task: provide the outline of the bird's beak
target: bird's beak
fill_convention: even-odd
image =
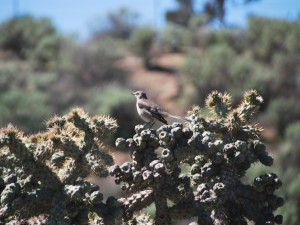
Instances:
[[[135,93],[133,92],[130,93],[133,95],[135,95]]]

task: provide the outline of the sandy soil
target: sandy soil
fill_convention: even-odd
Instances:
[[[183,111],[178,106],[176,99],[180,94],[180,84],[181,76],[178,72],[170,73],[159,71],[147,70],[143,67],[141,59],[136,56],[132,54],[129,54],[119,62],[119,66],[128,71],[130,75],[130,80],[132,87],[138,90],[144,90],[148,94],[149,98],[155,101],[165,109],[168,111],[175,113],[180,113]],[[180,54],[164,54],[164,55],[156,59],[154,63],[159,66],[175,70],[176,71],[184,61],[184,57]]]

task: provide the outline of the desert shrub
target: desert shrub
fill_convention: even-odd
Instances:
[[[233,58],[235,54],[232,49],[225,45],[217,45],[210,48],[201,56],[200,56],[193,52],[189,55],[185,64],[183,67],[183,71],[188,74],[192,76],[197,86],[202,87],[206,86],[207,80],[213,77],[220,76],[224,77],[228,76],[229,67]],[[223,85],[223,80],[215,80],[215,86]]]
[[[31,54],[40,41],[44,38],[48,36],[56,34],[56,28],[51,24],[50,20],[42,18],[43,19],[37,19],[30,16],[22,16],[20,17],[11,19],[3,23],[0,27],[0,48],[4,50],[12,51],[14,53],[18,56],[24,59],[29,58]]]
[[[300,145],[299,141],[300,139],[300,121],[296,121],[288,126],[287,127],[285,131],[284,136],[283,152],[282,156],[287,164],[286,165],[283,161],[283,168],[285,169],[289,169],[295,170],[296,168],[294,167],[299,167],[300,163],[300,151],[299,153]]]
[[[297,53],[278,53],[274,55],[272,72],[273,70],[272,87],[272,91],[273,96],[280,96],[291,97],[300,96],[299,86],[300,82],[300,56],[299,52]]]
[[[4,92],[12,87],[17,87],[21,89],[32,90],[41,90],[46,91],[56,82],[57,76],[55,73],[47,72],[36,72],[32,71],[26,66],[24,66],[23,62],[15,61],[10,61],[0,66],[0,92]]]
[[[142,58],[145,68],[150,69],[151,67],[151,61],[152,55],[151,48],[153,44],[154,40],[156,36],[156,32],[150,27],[140,27],[135,30],[132,35],[129,41],[130,46],[133,52]]]
[[[2,112],[1,124],[5,124],[11,122],[20,126],[21,121],[24,120],[22,127],[26,132],[35,130],[40,128],[40,124],[45,118],[53,113],[61,113],[76,105],[82,105],[90,101],[88,93],[95,87],[103,86],[113,81],[124,84],[126,73],[115,64],[121,58],[121,53],[116,50],[111,50],[118,48],[113,40],[103,39],[96,39],[86,44],[77,44],[73,41],[63,37],[52,35],[53,36],[44,37],[33,51],[29,60],[15,61],[9,61],[4,63],[0,63],[0,88]]]
[[[269,123],[274,125],[279,135],[283,135],[287,126],[292,123],[300,119],[300,106],[298,103],[298,98],[289,98],[279,97],[274,99],[270,102],[270,103],[264,116],[264,119],[269,122]]]
[[[289,125],[286,129],[284,135],[284,141],[282,145],[282,151],[279,155],[279,170],[281,174],[285,177],[285,185],[283,185],[282,194],[285,195],[286,203],[288,207],[284,207],[279,211],[284,215],[286,224],[294,225],[298,224],[300,212],[300,178],[299,174],[300,156],[300,151],[299,153],[300,146],[299,142],[300,138],[300,120],[294,123]]]
[[[19,79],[15,79],[17,78],[16,76],[18,72],[19,70],[20,72],[20,63],[16,62],[9,62],[1,64],[0,71],[0,90],[3,91],[9,89],[10,85],[14,84],[18,84],[18,83],[23,81],[23,77],[19,75]]]
[[[82,85],[93,86],[93,85],[102,84],[106,82],[117,81],[124,82],[126,73],[116,66],[116,62],[122,57],[121,52],[117,50],[118,43],[111,39],[105,38],[100,38],[84,45],[78,46],[72,55],[72,61],[75,67],[71,69],[75,76],[78,82]]]
[[[183,73],[186,73],[186,78],[197,88],[199,99],[203,100],[203,96],[206,96],[210,91],[215,89],[224,91],[225,89],[230,90],[235,101],[237,100],[238,93],[247,89],[256,88],[264,94],[268,93],[268,89],[267,85],[270,79],[270,73],[263,67],[253,61],[250,57],[242,55],[238,55],[231,47],[225,44],[218,44],[210,47],[202,55],[192,54],[188,56],[185,63],[182,68]]]
[[[195,46],[200,48],[198,49],[206,49],[210,47],[215,44],[216,44],[215,31],[212,30],[211,27],[207,26],[199,27],[197,31],[192,30],[193,33],[192,38],[194,45]]]
[[[129,89],[123,88],[117,85],[107,85],[109,86],[97,89],[96,89],[92,95],[95,96],[89,104],[89,109],[93,112],[94,112],[98,114],[110,114],[113,107],[114,107],[118,105],[122,102],[124,102],[128,103],[133,102],[134,104],[134,99],[131,95]],[[93,94],[99,93],[96,95]]]
[[[276,116],[275,112],[279,113],[285,111],[283,105],[291,109],[292,105],[291,101],[292,101],[300,95],[298,88],[300,73],[300,53],[299,55],[300,45],[299,41],[300,33],[300,21],[289,21],[259,17],[250,17],[248,28],[246,34],[247,47],[252,54],[252,58],[257,61],[265,63],[269,68],[270,73],[272,73],[269,86],[269,92],[268,96],[272,96],[273,98],[280,97],[278,104],[276,99],[271,107],[276,111],[272,113],[272,109],[269,110],[271,121],[277,121],[276,124],[277,129],[281,135],[284,133],[284,129],[289,122],[294,121],[296,116],[293,110],[289,120],[285,115]],[[281,98],[291,98],[286,102]],[[279,102],[284,103],[281,107]]]
[[[211,45],[218,44],[225,44],[231,47],[235,52],[240,53],[244,50],[245,46],[245,44],[244,31],[240,29],[228,28],[223,28],[215,31],[211,31],[211,40],[210,40],[207,42]]]
[[[209,17],[208,19],[207,15],[203,14],[197,14],[199,15],[194,15],[189,19],[188,24],[189,29],[195,29],[199,28],[198,29],[205,26],[209,23]]]
[[[246,39],[247,37],[248,46],[251,50],[255,58],[262,61],[267,62],[272,61],[274,55],[278,52],[282,52],[286,53],[291,52],[295,52],[299,51],[300,45],[298,41],[300,36],[300,29],[299,21],[289,22],[284,20],[272,19],[261,17],[250,17],[248,27],[247,34]]]
[[[26,90],[15,87],[11,87],[9,90],[4,93],[1,93],[0,100],[0,104],[1,110],[0,114],[1,120],[1,125],[7,124],[13,121],[17,125],[23,128],[27,132],[39,129],[42,125],[41,123],[51,115],[53,114],[53,112],[48,104],[48,96],[44,93],[40,91],[34,91]]]
[[[240,55],[236,55],[230,67],[229,73],[231,85],[230,83],[227,88],[230,90],[234,99],[237,99],[238,93],[244,90],[253,89],[255,88],[257,90],[265,96],[264,99],[265,103],[268,103],[271,96],[271,88],[270,83],[273,77],[271,72],[268,68],[256,63],[253,59],[248,56]],[[262,108],[263,110],[266,105],[263,105]]]
[[[224,91],[226,86],[228,86],[227,82],[229,81],[228,78],[229,74],[228,73],[231,62],[235,54],[228,46],[224,45],[220,45],[209,48],[201,57],[195,53],[191,53],[187,58],[182,68],[182,72],[186,74],[186,79],[194,85],[198,91],[199,100],[203,101],[205,96],[212,90],[216,89],[217,90]]]
[[[300,18],[296,21],[291,23],[291,28],[287,34],[285,35],[287,35],[286,39],[284,43],[284,48],[288,51],[286,52],[293,53],[299,53],[300,49],[300,45],[299,41],[300,35]]]
[[[163,43],[167,48],[173,52],[181,52],[185,49],[183,48],[187,46],[190,44],[191,40],[191,33],[189,29],[185,27],[170,23],[166,26],[166,27],[163,32]]]
[[[63,40],[63,38],[56,34],[55,34],[44,37],[40,42],[38,42],[36,47],[32,52],[30,60],[31,60],[33,64],[33,68],[34,68],[38,70],[52,70],[57,68],[58,66],[58,62],[60,55],[61,47]]]
[[[278,213],[281,213],[283,215],[285,223],[289,225],[297,225],[299,221],[299,212],[298,208],[299,208],[295,202],[295,200],[291,200],[286,202],[286,207],[283,208],[278,210]]]
[[[211,45],[216,44],[216,35],[220,31],[212,31],[211,27],[207,26],[208,22],[208,19],[206,15],[200,14],[202,15],[193,15],[189,20],[187,26],[182,26],[178,24],[174,23],[168,23],[163,32],[163,43],[170,49],[174,51],[184,51],[188,47],[195,48],[193,47],[201,48],[205,48]]]
[[[56,78],[55,74],[49,73],[36,73],[22,68],[22,64],[15,62],[9,62],[0,67],[0,109],[1,107],[0,116],[0,122],[2,126],[11,122],[21,127],[27,132],[31,132],[41,127],[43,121],[48,117],[53,114],[53,105],[50,104],[50,97],[47,93],[51,85],[55,82]]]
[[[183,26],[172,22],[168,23],[163,32],[163,43],[171,50],[175,52],[180,52],[184,51],[188,47],[203,47],[207,41],[208,37],[206,36],[210,35],[209,29],[206,25],[207,23],[207,19],[205,15],[193,15],[189,20],[187,26]]]
[[[119,68],[117,64],[118,60],[123,56],[119,49],[119,43],[113,39],[103,38],[97,38],[92,40],[87,43],[80,44],[70,37],[60,36],[52,25],[48,20],[38,19],[28,16],[24,16],[7,22],[1,25],[0,30],[0,51],[5,50],[10,51],[22,58],[22,60],[16,59],[7,59],[7,61],[0,61],[0,89],[1,109],[1,125],[11,122],[19,126],[28,133],[40,128],[43,120],[53,113],[61,113],[75,105],[83,105],[90,100],[87,96],[91,90],[95,87],[103,86],[113,81],[119,83],[125,84],[125,80],[126,72]]]
[[[134,126],[137,122],[141,122],[141,120],[136,112],[133,112],[133,109],[135,109],[135,98],[131,94],[131,90],[116,84],[114,85],[110,85],[100,89],[98,88],[90,94],[93,96],[86,106],[87,109],[93,113],[98,114],[102,114],[111,115],[112,117],[117,119],[119,126],[117,133],[117,135],[123,135],[129,137],[134,134]]]

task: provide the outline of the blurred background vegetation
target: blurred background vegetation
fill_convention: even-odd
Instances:
[[[257,89],[264,99],[264,105],[256,121],[264,128],[263,137],[276,159],[274,169],[285,183],[281,191],[286,200],[286,204],[281,210],[284,216],[284,224],[297,225],[300,218],[300,67],[300,18],[292,21],[255,16],[249,17],[247,26],[242,28],[227,26],[224,21],[226,0],[207,1],[201,10],[196,10],[192,0],[177,0],[178,8],[165,12],[166,25],[159,30],[147,25],[137,25],[137,14],[128,9],[117,9],[107,15],[107,26],[96,29],[87,41],[79,42],[74,38],[60,32],[48,18],[39,18],[29,15],[20,15],[0,23],[0,127],[12,122],[27,133],[37,132],[44,127],[44,122],[55,114],[62,114],[76,106],[80,106],[92,114],[108,114],[116,118],[120,127],[117,136],[130,137],[134,132],[134,126],[142,122],[135,111],[135,101],[130,92],[141,89],[149,93],[150,97],[174,114],[184,114],[194,103],[202,106],[207,95],[213,90],[225,91],[231,94],[235,104],[241,97],[243,92],[250,89]],[[263,167],[254,167],[248,175],[248,180],[268,169]],[[221,25],[216,28],[214,25],[217,20]]]

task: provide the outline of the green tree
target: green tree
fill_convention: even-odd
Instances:
[[[57,33],[56,29],[52,24],[49,19],[41,18],[43,19],[36,19],[31,16],[22,16],[15,18],[11,19],[1,24],[0,29],[0,49],[11,51],[19,57],[23,59],[27,59],[32,53],[35,49],[36,45],[44,38]]]
[[[192,17],[196,15],[204,14],[206,15],[208,20],[206,21],[208,22],[212,21],[216,19],[223,23],[224,23],[225,16],[226,12],[225,7],[226,9],[226,3],[230,2],[231,1],[221,0],[208,0],[204,1],[204,5],[202,1],[186,0],[176,0],[178,7],[177,9],[167,11],[165,16],[167,21],[175,23],[179,25],[186,26],[188,26],[189,21]],[[258,0],[241,0],[240,3],[245,4]],[[200,10],[196,11],[197,5],[198,5],[200,4],[198,3],[203,4],[203,8]]]
[[[145,67],[145,68],[150,69],[152,68],[151,60],[152,58],[152,54],[151,49],[156,36],[156,32],[150,27],[139,27],[141,28],[136,29],[133,34],[129,41],[130,41],[130,46],[133,51],[139,56],[143,59],[143,63]]]
[[[138,16],[137,13],[135,13],[126,8],[122,8],[115,12],[110,12],[107,17],[108,23],[108,28],[104,30],[105,31],[99,33],[101,36],[101,33],[107,34],[111,36],[116,38],[127,39],[132,35],[132,33],[136,27],[136,21]]]

